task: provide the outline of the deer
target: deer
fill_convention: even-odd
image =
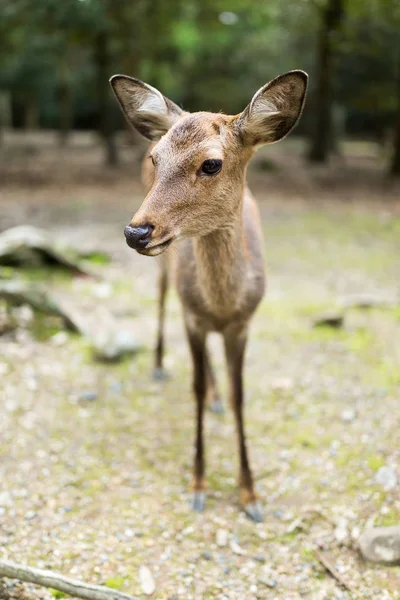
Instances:
[[[260,215],[256,201],[247,186],[246,173],[249,161],[259,147],[282,140],[298,123],[305,103],[308,75],[302,70],[292,70],[275,78],[259,89],[242,112],[234,116],[209,112],[186,112],[151,85],[125,75],[114,75],[110,80],[111,87],[129,124],[151,142],[143,167],[143,178],[146,188],[146,196],[124,232],[128,246],[145,256],[154,257],[163,253],[159,284],[159,324],[155,358],[155,374],[160,379],[163,375],[165,301],[169,283],[173,277],[180,301],[193,367],[193,389],[196,406],[195,446],[191,502],[193,510],[202,511],[205,507],[205,465],[204,424],[206,403],[209,399],[217,412],[221,409],[215,378],[206,346],[207,335],[213,331],[222,335],[226,359],[230,403],[234,416],[239,458],[239,477],[240,505],[248,517],[257,523],[263,521],[263,508],[256,494],[245,434],[243,368],[250,321],[265,293],[264,246]],[[172,245],[175,249],[173,262],[170,252],[166,252]]]

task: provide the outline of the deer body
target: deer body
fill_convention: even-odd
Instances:
[[[279,140],[287,134],[297,122],[304,103],[307,77],[302,71],[293,71],[277,78],[259,90],[243,113],[234,117],[211,113],[185,113],[151,86],[125,76],[113,76],[111,83],[128,121],[141,133],[157,143],[152,146],[144,167],[144,177],[148,190],[147,196],[125,231],[127,243],[140,253],[151,256],[162,254],[173,242],[177,250],[175,274],[178,292],[182,305],[186,330],[193,362],[193,386],[196,403],[196,428],[193,491],[193,509],[202,510],[204,505],[204,475],[205,469],[203,428],[206,399],[219,408],[219,399],[213,372],[206,348],[206,337],[210,331],[222,333],[227,361],[230,401],[235,417],[240,462],[239,477],[242,505],[247,514],[256,521],[262,520],[261,509],[256,499],[245,439],[243,412],[243,363],[249,322],[264,293],[265,282],[263,258],[263,243],[258,208],[246,184],[247,164],[258,145]],[[156,372],[160,374],[163,364],[164,341],[163,336],[165,298],[170,277],[167,258],[163,263],[160,280],[159,331],[156,353]]]
[[[241,323],[245,326],[256,308],[264,293],[264,277],[263,244],[258,209],[249,192],[246,189],[231,228],[218,230],[208,235],[181,241],[178,253],[176,271],[176,280],[178,292],[187,318],[205,331],[222,332],[233,323],[237,326]]]

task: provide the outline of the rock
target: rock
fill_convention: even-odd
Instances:
[[[49,235],[46,231],[30,226],[19,226],[8,229],[0,234],[0,264],[7,265],[27,266],[47,264],[60,265],[70,270],[75,273],[90,275],[88,271],[81,266],[78,255],[74,250],[61,245]]]
[[[63,345],[68,342],[69,338],[68,334],[64,331],[59,331],[51,337],[51,342],[53,346],[58,347]]]
[[[337,312],[327,311],[316,317],[313,321],[313,327],[329,327],[338,329],[344,327],[344,316],[341,312]]]
[[[395,565],[400,565],[400,525],[394,526],[373,528],[364,532],[359,539],[359,546],[361,553],[365,560],[376,563],[394,566]]]
[[[400,297],[395,295],[369,294],[365,293],[363,294],[355,294],[339,298],[339,303],[342,307],[347,309],[352,308],[360,309],[381,308],[390,308],[398,306],[400,303]]]
[[[218,529],[216,533],[216,544],[220,547],[222,547],[227,546],[228,540],[228,531],[223,529]]]
[[[208,551],[204,551],[203,553],[202,551],[201,557],[205,560],[211,561],[213,558],[212,553]]]
[[[398,482],[396,472],[391,466],[386,466],[380,467],[375,476],[375,482],[383,486],[386,491],[389,491],[395,488]]]
[[[127,355],[137,353],[141,348],[131,332],[125,329],[111,328],[105,328],[102,332],[98,332],[95,336],[91,338],[91,343],[95,358],[100,361],[109,362],[115,362]]]
[[[242,548],[240,546],[236,541],[232,539],[230,543],[230,547],[233,552],[238,555],[245,555],[246,553],[246,551]]]
[[[344,422],[351,422],[355,420],[357,414],[355,409],[349,408],[348,409],[344,409],[341,413],[341,420]]]
[[[334,534],[335,538],[339,543],[343,543],[348,537],[349,533],[346,526],[341,524],[335,529]]]
[[[155,584],[154,579],[150,570],[146,565],[142,565],[139,570],[139,577],[144,594],[149,596],[152,595],[156,588]]]
[[[267,587],[272,589],[273,587],[274,589],[277,585],[277,583],[276,579],[270,578],[259,578],[259,583],[261,583]]]
[[[51,295],[43,286],[30,284],[20,281],[0,281],[0,298],[2,298],[8,303],[12,305],[17,305],[26,304],[36,310],[55,316],[62,318],[67,328],[73,331],[80,332],[80,326],[77,321],[75,313],[68,310],[63,306],[63,303]]]
[[[97,399],[98,394],[94,391],[85,391],[87,392],[83,392],[79,397],[79,401],[87,402],[91,402]]]
[[[3,507],[10,507],[14,504],[13,503],[12,497],[10,493],[6,491],[0,493],[0,506]]]

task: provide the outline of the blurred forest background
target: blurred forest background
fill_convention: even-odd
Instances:
[[[357,543],[364,528],[397,526],[396,548],[400,550],[400,411],[400,215],[400,0],[0,0],[0,483],[0,555],[142,596],[141,567],[151,568],[159,600],[326,599],[370,598],[383,600],[400,599],[400,567],[379,567],[360,558]],[[246,368],[246,423],[259,496],[265,507],[265,522],[255,527],[238,510],[235,476],[234,427],[231,415],[207,415],[208,472],[207,511],[193,518],[188,502],[194,410],[190,389],[191,371],[178,297],[172,292],[168,301],[166,369],[173,375],[168,383],[150,381],[157,312],[157,260],[141,256],[127,247],[122,231],[144,199],[139,170],[148,142],[127,128],[107,80],[117,72],[143,79],[189,111],[206,110],[237,114],[249,103],[254,93],[272,78],[292,68],[309,72],[310,84],[304,116],[288,140],[258,150],[247,173],[260,209],[268,274],[268,293],[254,319]],[[58,595],[0,581],[0,597],[9,600],[50,600]],[[211,336],[211,348],[225,404],[223,345]]]
[[[71,130],[96,130],[103,141],[106,162],[111,165],[119,164],[119,156],[115,133],[124,126],[118,107],[107,86],[108,77],[118,72],[132,75],[151,83],[189,111],[206,110],[236,113],[242,110],[254,92],[273,76],[293,68],[302,68],[310,74],[310,92],[305,114],[297,133],[307,137],[305,153],[310,161],[326,162],[331,154],[340,152],[340,140],[346,137],[368,140],[378,144],[383,153],[387,172],[400,177],[400,3],[396,0],[271,0],[202,0],[40,0],[0,0],[0,116],[2,129],[32,130],[49,129],[59,131],[59,145],[66,145]]]

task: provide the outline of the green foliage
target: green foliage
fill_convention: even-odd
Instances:
[[[64,592],[54,589],[50,589],[50,592],[53,597],[57,599],[61,599],[67,597],[67,596]]]
[[[105,581],[105,585],[110,588],[118,590],[122,590],[124,583],[124,578],[121,576],[117,576],[115,577],[109,578]]]
[[[17,123],[22,121],[22,114],[28,104],[38,106],[42,124],[54,127],[60,122],[61,102],[70,102],[74,124],[93,127],[98,121],[100,112],[99,87],[107,88],[107,78],[116,72],[123,72],[147,80],[190,110],[205,109],[235,113],[243,109],[257,89],[278,73],[293,68],[302,68],[310,72],[312,89],[315,79],[315,50],[321,14],[327,0],[290,0],[284,3],[277,0],[261,3],[255,0],[139,0],[135,2],[120,0],[16,0],[12,2],[0,1],[0,57],[3,67],[0,74],[0,88],[12,91]],[[398,33],[400,6],[396,0],[345,0],[343,26],[334,39],[337,57],[335,84],[335,102],[347,107],[352,129],[374,129],[392,121],[397,102],[395,80],[400,60]],[[104,45],[104,63],[100,69],[99,43]],[[114,121],[121,118],[116,105],[111,104]]]

